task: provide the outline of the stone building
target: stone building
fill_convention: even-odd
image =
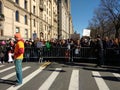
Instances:
[[[0,39],[7,39],[13,37],[15,33],[20,32],[23,38],[26,39],[32,38],[33,39],[34,37],[46,40],[50,40],[51,38],[56,39],[58,39],[60,27],[62,31],[62,36],[60,37],[69,38],[70,31],[73,31],[72,23],[72,20],[70,16],[70,8],[69,10],[70,4],[66,4],[71,2],[69,0],[65,0],[66,1],[64,2],[63,2],[61,6],[65,8],[63,9],[62,9],[61,13],[58,13],[59,12],[58,5],[58,0],[0,0]],[[62,16],[61,18],[59,16],[59,14],[63,15]],[[61,19],[64,19],[62,20],[64,21],[60,20]],[[60,1],[65,1],[63,0]],[[70,29],[71,27],[72,29]],[[59,21],[58,19],[59,18]]]

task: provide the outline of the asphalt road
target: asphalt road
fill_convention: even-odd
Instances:
[[[14,80],[16,80],[16,77],[13,63],[10,63],[0,64],[0,90],[120,90],[120,67],[107,66],[99,67],[95,67],[95,64],[85,63],[68,63],[46,62],[42,63],[34,62],[23,62],[23,84],[19,86],[15,87],[14,86]]]

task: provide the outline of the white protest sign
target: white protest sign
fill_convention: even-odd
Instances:
[[[87,29],[83,29],[83,36],[90,36],[90,31],[92,30]]]

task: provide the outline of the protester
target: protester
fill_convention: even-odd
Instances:
[[[14,55],[10,49],[8,52],[8,63],[12,63],[13,61],[13,55]]]
[[[102,67],[100,66],[104,64],[103,58],[104,54],[103,56],[103,43],[101,39],[100,35],[97,35],[97,39],[95,49],[96,47],[97,60],[97,65],[95,66],[99,66]]]
[[[5,61],[6,49],[6,42],[3,40],[0,44],[0,65],[2,62],[2,65]]]
[[[16,43],[14,51],[14,58],[15,60],[14,61],[16,73],[17,80],[15,81],[17,81],[15,85],[15,86],[19,86],[18,85],[22,84],[22,63],[24,51],[24,42],[20,34],[21,33],[16,33],[14,36],[14,37],[16,41]]]

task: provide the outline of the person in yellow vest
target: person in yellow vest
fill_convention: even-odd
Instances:
[[[16,33],[14,36],[14,37],[16,41],[15,49],[14,50],[14,60],[16,75],[17,78],[15,86],[17,86],[21,84],[22,84],[22,79],[23,81],[22,74],[22,63],[24,51],[24,40],[22,38],[20,33]]]

